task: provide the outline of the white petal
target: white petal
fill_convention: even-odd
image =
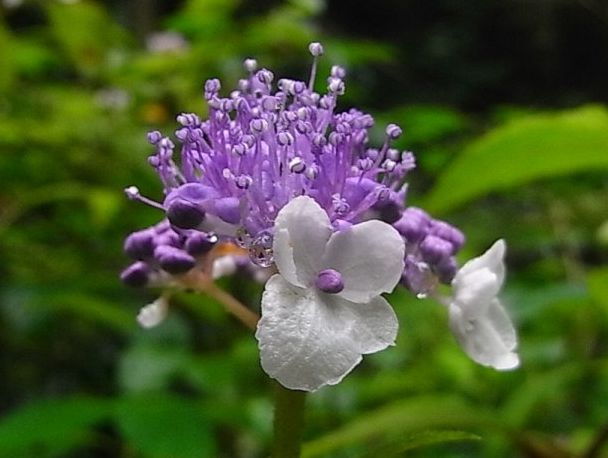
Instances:
[[[485,253],[478,257],[469,260],[457,273],[453,281],[453,285],[456,287],[461,284],[467,282],[467,277],[475,272],[484,268],[495,274],[499,287],[502,286],[505,274],[504,257],[506,249],[506,244],[504,240],[500,239],[495,242]]]
[[[301,196],[292,200],[280,210],[275,221],[275,229],[273,245],[273,256],[279,272],[289,283],[303,288],[311,285],[320,269],[320,263],[326,244],[332,233],[331,224],[326,213],[311,197]]]
[[[498,276],[485,267],[480,269],[472,271],[461,279],[459,283],[453,283],[453,301],[456,302],[468,319],[474,318],[474,317],[485,313],[486,308],[499,292],[501,287]]]
[[[397,330],[397,321],[393,311],[383,298],[376,298],[367,304],[356,304],[342,299],[335,295],[319,294],[313,289],[307,290],[290,285],[279,275],[275,275],[268,281],[262,300],[262,316],[256,332],[261,354],[261,365],[266,372],[287,388],[308,391],[314,391],[323,386],[337,384],[362,360],[362,354],[376,352],[393,344]]]
[[[488,306],[484,315],[469,319],[456,304],[452,303],[449,308],[449,314],[450,328],[465,352],[475,361],[483,365],[493,367],[500,370],[515,369],[519,364],[519,357],[514,351],[517,344],[515,330],[498,299],[494,299]]]
[[[167,300],[163,295],[153,302],[142,308],[137,315],[137,320],[140,325],[145,328],[151,328],[157,326],[167,317],[169,305]]]
[[[371,220],[353,226],[345,230],[334,233],[329,240],[324,254],[322,263],[323,269],[330,268],[341,273],[345,286],[343,291],[338,294],[349,301],[364,303],[383,293],[392,291],[400,279],[404,268],[404,242],[400,235],[392,226],[377,220]]]

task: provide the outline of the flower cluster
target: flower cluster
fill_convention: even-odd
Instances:
[[[468,310],[484,301],[463,299],[462,288],[469,288],[469,277],[458,271],[455,256],[464,242],[464,235],[456,228],[430,216],[422,209],[405,206],[407,174],[416,166],[412,152],[396,150],[391,144],[403,133],[398,125],[388,124],[383,143],[377,148],[369,146],[369,132],[375,122],[371,116],[358,110],[337,111],[338,99],[345,89],[344,68],[332,66],[325,95],[314,91],[317,60],[324,50],[318,42],[309,46],[314,61],[308,82],[286,79],[277,80],[268,69],[258,69],[256,60],[248,59],[243,63],[248,74],[228,96],[220,96],[220,81],[210,78],[204,85],[204,97],[208,106],[208,120],[187,112],[178,116],[177,144],[155,130],[147,135],[156,152],[148,158],[164,185],[163,203],[150,202],[133,187],[127,188],[127,195],[161,209],[167,218],[156,226],[131,234],[125,242],[125,252],[136,261],[122,273],[123,281],[134,286],[176,284],[193,269],[208,269],[210,262],[230,273],[238,266],[247,266],[264,282],[270,269],[277,272],[266,284],[257,331],[263,369],[289,388],[311,390],[340,381],[361,359],[361,355],[378,351],[394,343],[398,325],[393,311],[380,294],[391,291],[399,282],[420,297],[436,294],[438,283],[454,284],[456,295],[450,310],[451,327],[467,350],[468,332],[460,332],[459,320],[477,319],[476,323],[495,323]],[[239,248],[219,263],[213,247],[228,244]],[[487,365],[506,366],[489,357],[475,359]],[[153,305],[153,310],[167,310],[163,302]],[[514,345],[503,345],[503,352],[513,350]]]

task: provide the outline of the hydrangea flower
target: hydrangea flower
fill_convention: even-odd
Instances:
[[[517,343],[516,333],[512,323],[497,296],[504,282],[505,272],[504,257],[506,246],[504,240],[498,240],[481,256],[468,261],[457,273],[453,281],[453,296],[449,304],[449,322],[451,330],[466,353],[476,362],[502,370],[513,369],[519,365],[519,358],[515,350]]]
[[[380,294],[392,291],[400,279],[403,270],[404,244],[398,232],[388,224],[375,220],[360,223],[335,233],[325,211],[310,197],[302,196],[294,199],[279,212],[276,221],[273,247],[278,273],[268,281],[262,300],[262,315],[256,334],[260,346],[262,367],[271,376],[290,389],[313,391],[323,386],[336,384],[361,361],[362,355],[377,352],[394,343],[398,327],[397,319],[390,305]]]
[[[147,160],[161,178],[164,193],[161,203],[145,198],[134,185],[126,189],[127,196],[155,207],[163,212],[163,220],[156,226],[132,233],[125,241],[125,253],[135,261],[120,276],[129,286],[190,287],[198,277],[209,281],[223,275],[244,271],[266,285],[261,304],[262,317],[256,329],[264,371],[288,388],[313,391],[325,385],[336,384],[361,361],[362,355],[382,350],[394,342],[398,324],[393,311],[382,295],[399,283],[420,298],[437,297],[439,284],[452,285],[454,295],[448,304],[450,327],[467,353],[479,363],[501,369],[517,366],[516,339],[513,327],[496,296],[504,279],[504,242],[498,242],[490,251],[459,269],[455,258],[465,241],[463,232],[419,208],[406,206],[407,176],[416,166],[413,152],[396,150],[393,144],[403,133],[396,123],[385,126],[383,142],[376,148],[369,143],[373,117],[354,108],[339,112],[339,96],[345,92],[345,69],[332,66],[324,94],[315,90],[317,60],[324,50],[318,42],[308,46],[314,60],[308,81],[279,78],[250,58],[243,63],[248,76],[240,80],[237,89],[223,96],[219,79],[206,80],[203,96],[208,106],[208,120],[193,113],[180,113],[174,140],[154,130],[147,137],[156,150]],[[165,297],[143,308],[138,318],[143,327],[158,324],[168,312]],[[220,247],[234,247],[224,253]]]

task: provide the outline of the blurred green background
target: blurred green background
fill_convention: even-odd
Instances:
[[[147,163],[147,130],[174,131],[176,114],[186,110],[203,114],[202,85],[206,78],[221,77],[225,92],[242,76],[241,59],[252,57],[281,76],[306,78],[310,63],[307,42],[323,41],[322,79],[334,62],[349,69],[342,108],[356,106],[375,115],[379,142],[386,122],[398,122],[406,131],[397,146],[415,151],[419,165],[410,182],[409,201],[461,227],[469,237],[461,261],[480,253],[499,237],[507,239],[509,274],[504,300],[519,329],[522,369],[500,374],[470,362],[449,335],[444,308],[398,290],[391,299],[402,322],[397,347],[369,357],[339,386],[325,388],[309,398],[304,453],[306,457],[608,457],[608,6],[604,0],[378,0],[374,1],[302,0],[257,2],[253,0],[0,1],[0,457],[112,457],[127,458],[264,457],[271,441],[272,389],[259,367],[255,338],[209,298],[185,294],[174,299],[169,321],[145,332],[134,322],[138,308],[154,299],[158,292],[129,290],[117,278],[128,261],[122,253],[122,239],[130,232],[158,221],[159,212],[124,199],[122,188],[136,183],[145,195],[160,199],[162,188]],[[226,278],[221,285],[256,308],[262,287]]]

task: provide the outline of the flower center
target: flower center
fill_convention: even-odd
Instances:
[[[315,286],[320,290],[326,293],[335,294],[341,292],[344,288],[344,283],[341,275],[338,271],[331,269],[325,269],[319,273],[315,282]]]

